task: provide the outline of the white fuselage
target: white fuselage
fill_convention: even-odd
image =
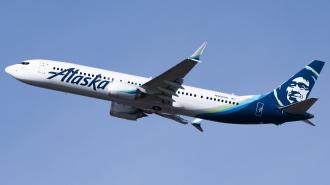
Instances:
[[[205,110],[211,110],[218,107],[229,106],[237,106],[241,102],[252,97],[250,96],[237,96],[232,94],[228,94],[184,85],[184,89],[179,89],[173,97],[173,103],[168,103],[160,101],[157,101],[151,97],[133,99],[129,97],[112,96],[111,92],[113,88],[120,89],[135,89],[150,80],[150,78],[148,78],[132,75],[96,68],[70,63],[47,60],[27,60],[28,65],[20,64],[13,65],[6,68],[6,72],[7,72],[17,79],[26,83],[36,86],[91,97],[106,100],[113,101],[131,106],[148,111],[151,113],[155,111],[152,107],[156,106],[161,107],[161,112],[164,113],[185,115],[194,117]],[[52,76],[51,72],[55,72],[59,73],[72,68],[77,72],[74,74],[60,75],[50,78]],[[93,79],[95,79],[96,75],[101,75],[96,79],[93,84]]]

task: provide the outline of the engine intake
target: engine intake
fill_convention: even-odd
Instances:
[[[110,115],[120,118],[126,119],[129,120],[136,120],[139,118],[147,116],[141,109],[137,109],[137,108],[127,105],[121,104],[114,102],[112,102],[110,111]]]

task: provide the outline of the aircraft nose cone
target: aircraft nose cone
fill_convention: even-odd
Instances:
[[[5,72],[12,76],[12,77],[16,78],[17,77],[19,68],[18,67],[16,63],[15,65],[11,65],[5,68]]]
[[[13,66],[8,66],[5,68],[5,72],[11,75],[12,75],[14,71]]]

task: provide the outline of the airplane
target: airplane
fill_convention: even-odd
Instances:
[[[96,68],[71,63],[42,59],[24,60],[23,62],[6,67],[5,71],[17,80],[34,86],[81,95],[109,101],[111,101],[110,115],[129,120],[136,120],[147,116],[153,114],[176,121],[183,124],[187,124],[190,122],[181,116],[186,116],[196,118],[190,123],[199,131],[203,132],[201,125],[202,120],[207,120],[225,123],[240,124],[272,124],[279,125],[287,122],[298,121],[302,121],[314,126],[314,124],[309,120],[315,116],[307,112],[312,105],[317,101],[317,98],[308,98],[309,95],[325,63],[324,61],[315,60],[310,63],[284,83],[268,93],[264,94],[239,96],[185,85],[183,85],[184,79],[194,66],[200,62],[200,58],[206,46],[205,41],[192,55],[166,71],[154,78],[148,78]]]

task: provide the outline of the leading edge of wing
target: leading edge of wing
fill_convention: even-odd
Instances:
[[[183,79],[190,71],[199,61],[200,57],[204,50],[206,46],[206,42],[204,42],[189,58],[182,61],[166,71],[147,82],[141,86],[141,91],[148,94],[154,94],[158,92],[161,93],[159,89],[160,88],[164,88],[168,89],[170,85],[168,84],[177,84],[169,89],[169,90],[175,92],[178,88],[178,87],[182,85],[183,81]]]

